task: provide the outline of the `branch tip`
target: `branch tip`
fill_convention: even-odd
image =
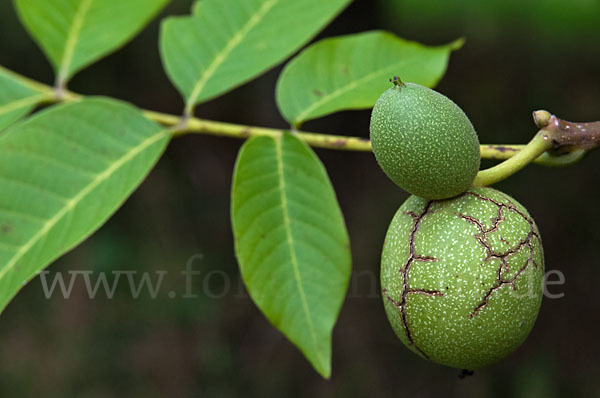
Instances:
[[[542,128],[546,127],[550,124],[552,116],[548,111],[543,110],[533,111],[533,116],[534,122],[538,128]]]

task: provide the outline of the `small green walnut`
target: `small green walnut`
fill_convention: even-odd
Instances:
[[[469,189],[478,171],[480,163],[480,151],[478,137],[470,121],[463,111],[447,97],[431,89],[413,83],[402,83],[395,77],[394,85],[381,95],[373,108],[370,124],[370,135],[374,154],[383,171],[399,186],[410,193],[428,199],[443,199],[455,196]]]
[[[447,366],[472,370],[489,365],[503,358],[516,349],[525,339],[533,326],[541,304],[544,263],[541,239],[536,225],[525,208],[506,194],[490,188],[473,188],[450,200],[434,201],[412,196],[399,208],[390,225],[382,252],[381,279],[384,304],[389,321],[400,340],[412,351],[423,357]]]

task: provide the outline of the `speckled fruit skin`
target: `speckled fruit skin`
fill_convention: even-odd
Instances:
[[[404,83],[390,88],[381,95],[373,108],[370,125],[370,135],[374,154],[383,171],[398,185],[409,193],[428,199],[443,199],[455,196],[469,189],[480,167],[480,149],[477,134],[465,113],[450,99],[435,91],[420,85],[409,83]]]
[[[412,196],[399,208],[390,225],[382,252],[381,279],[384,305],[389,321],[400,340],[412,351],[425,358],[447,366],[472,370],[489,365],[503,358],[516,349],[525,339],[533,326],[541,304],[544,263],[541,239],[536,225],[525,208],[506,194],[490,188],[473,188],[455,198],[439,201],[432,201]]]

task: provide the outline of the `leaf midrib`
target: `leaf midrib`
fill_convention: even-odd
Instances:
[[[12,270],[20,259],[54,227],[65,216],[72,210],[91,192],[103,182],[109,178],[127,163],[144,150],[165,136],[169,135],[168,130],[162,130],[149,137],[128,151],[102,173],[98,174],[75,196],[69,201],[51,218],[47,220],[39,231],[35,234],[23,245],[19,249],[0,271],[0,280],[4,279],[8,272]]]
[[[281,136],[274,139],[275,143],[280,195],[281,205],[284,222],[284,228],[286,232],[287,243],[289,247],[290,258],[294,274],[294,278],[296,283],[303,309],[308,325],[313,345],[321,358],[321,353],[318,347],[317,339],[311,314],[309,309],[300,271],[295,247],[291,229],[288,205],[286,194],[286,186],[284,172],[283,157],[282,142],[284,138]]]
[[[0,65],[0,78],[4,77],[9,78],[21,85],[28,88],[33,91],[40,93],[45,93],[48,95],[52,96],[53,92],[51,88],[37,81],[32,80]]]
[[[342,95],[353,90],[360,84],[365,84],[372,80],[380,77],[380,75],[386,74],[388,70],[397,68],[401,65],[409,62],[417,56],[413,56],[406,58],[377,70],[370,73],[360,78],[342,86],[342,87],[322,97],[307,108],[296,117],[293,123],[297,124],[305,121],[304,119],[309,116],[311,112],[320,107],[324,104],[332,101]]]
[[[219,66],[225,61],[227,57],[242,41],[245,37],[264,17],[276,4],[280,0],[267,0],[248,21],[227,43],[223,50],[217,54],[209,66],[205,70],[195,85],[186,104],[186,110],[191,111],[202,91],[209,80],[214,74]]]
[[[57,81],[64,82],[67,78],[72,62],[76,46],[79,39],[80,33],[83,26],[83,22],[94,0],[81,0],[81,1],[74,17],[71,27],[67,36],[67,39],[60,64],[60,68]]]
[[[19,99],[10,102],[1,106],[0,107],[0,116],[3,116],[8,113],[21,108],[37,104],[50,97],[46,94],[36,94]]]

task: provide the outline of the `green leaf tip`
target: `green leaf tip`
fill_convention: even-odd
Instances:
[[[446,45],[453,51],[455,51],[461,49],[466,42],[466,38],[462,37],[461,37]]]

